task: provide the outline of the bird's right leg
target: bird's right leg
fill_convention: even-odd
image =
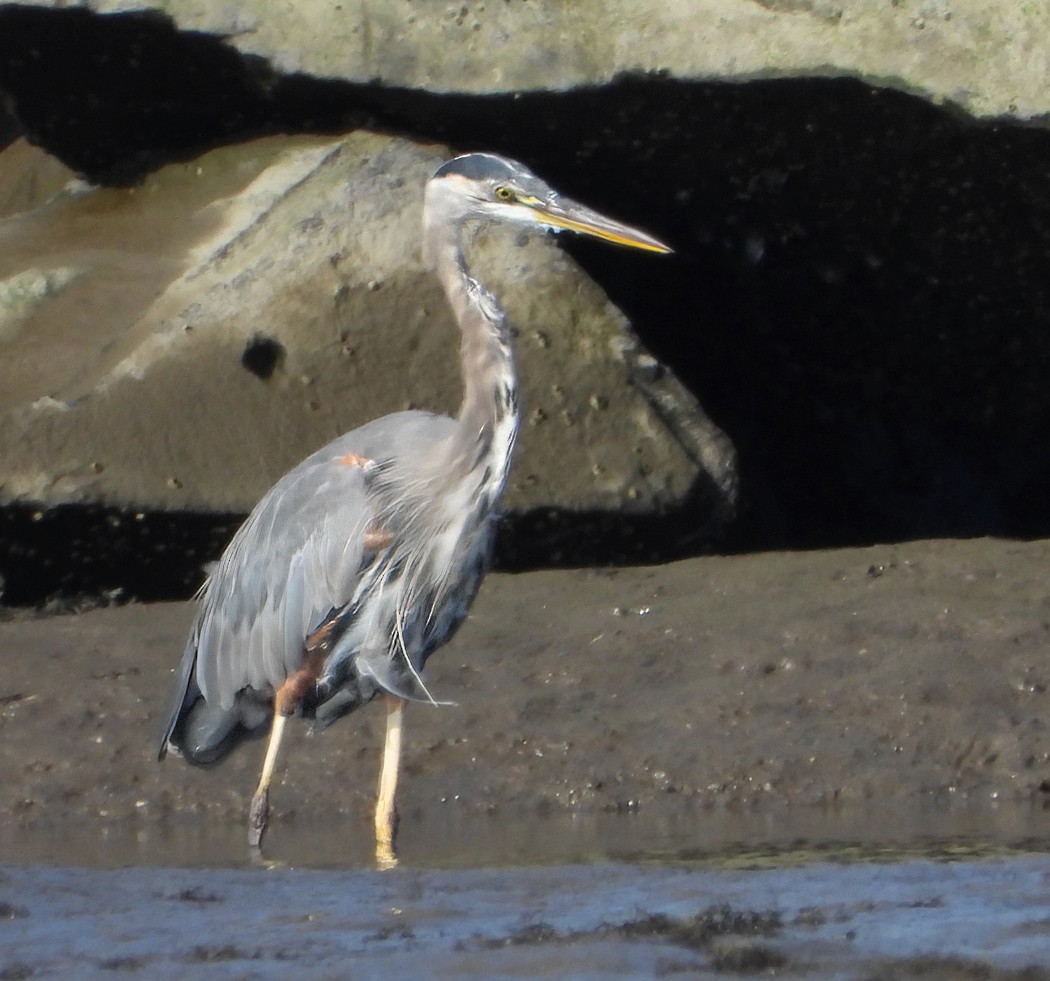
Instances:
[[[384,870],[397,866],[396,847],[396,837],[398,818],[396,807],[396,794],[401,753],[403,712],[405,701],[389,693],[385,697],[387,714],[383,758],[375,813],[376,853],[377,865]]]

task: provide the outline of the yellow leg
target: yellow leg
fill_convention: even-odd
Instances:
[[[392,695],[386,695],[387,712],[385,741],[375,816],[376,844],[376,858],[379,868],[391,868],[397,864],[396,849],[396,837],[398,818],[396,807],[396,793],[401,750],[401,742],[404,701]]]
[[[251,850],[256,853],[261,851],[261,841],[267,826],[269,811],[268,790],[275,766],[287,717],[276,710],[259,783],[250,805],[248,839]]]

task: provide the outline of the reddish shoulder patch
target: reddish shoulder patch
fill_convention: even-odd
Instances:
[[[367,466],[371,461],[367,458],[362,457],[352,453],[349,453],[339,458],[337,462],[341,465],[349,467],[356,467],[363,468]]]

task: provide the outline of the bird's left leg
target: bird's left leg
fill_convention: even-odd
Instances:
[[[288,676],[275,693],[273,723],[259,783],[250,805],[248,839],[252,856],[261,857],[261,842],[268,823],[269,811],[269,789],[287,719],[295,712],[305,693],[315,685],[323,663],[324,652],[321,648],[313,649],[307,645],[302,662],[298,670]]]
[[[398,818],[396,807],[396,793],[401,752],[404,700],[388,693],[385,697],[387,711],[385,740],[375,816],[376,844],[376,858],[379,868],[391,868],[397,864],[396,849],[396,837]]]
[[[267,826],[269,813],[269,798],[268,789],[272,778],[285,725],[288,717],[280,712],[280,701],[275,709],[273,722],[260,780],[250,805],[248,838],[249,846],[253,853],[261,852],[261,840]]]

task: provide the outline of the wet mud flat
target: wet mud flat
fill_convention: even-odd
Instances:
[[[557,978],[562,979],[779,977],[863,979],[924,978],[1043,981],[1050,972],[1050,857],[1015,858],[944,864],[916,861],[887,865],[810,865],[799,868],[735,871],[655,866],[596,865],[516,870],[349,872],[344,871],[135,869],[103,871],[11,866],[0,867],[0,970],[5,978],[307,978]]]
[[[427,665],[427,686],[446,706],[412,705],[407,712],[400,808],[406,824],[430,809],[509,820],[534,814],[625,814],[665,808],[694,814],[759,806],[824,808],[894,802],[1050,803],[1050,542],[983,540],[919,542],[819,552],[710,556],[654,567],[550,571],[488,577],[467,624]],[[155,754],[193,609],[188,603],[132,604],[56,617],[14,612],[0,627],[0,831],[107,825],[132,820],[148,832],[172,821],[214,827],[242,823],[264,756],[264,740],[249,741],[214,769],[195,769],[172,757],[158,765]],[[383,733],[383,712],[371,705],[313,736],[307,723],[290,725],[272,795],[273,825],[322,815],[365,833],[372,808]]]

